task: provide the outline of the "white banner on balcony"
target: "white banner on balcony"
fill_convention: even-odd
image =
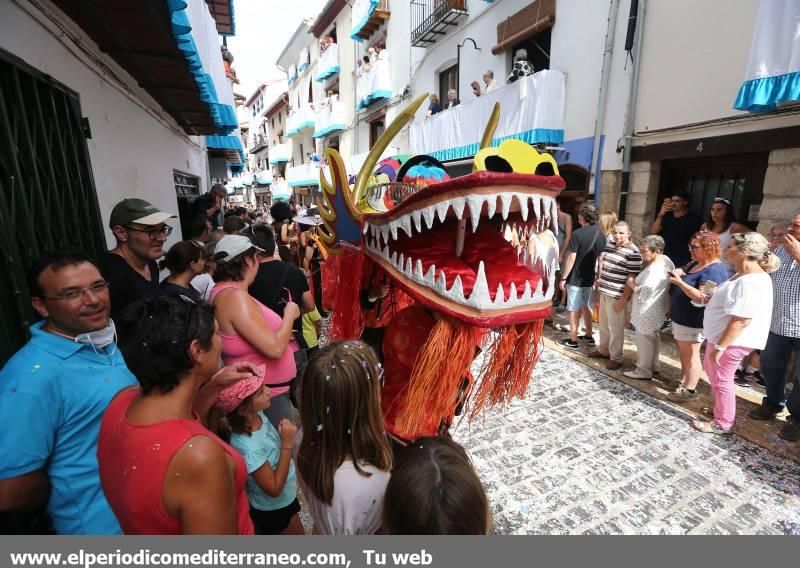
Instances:
[[[362,65],[357,73],[357,109],[365,108],[377,100],[391,98],[392,95],[391,72],[388,50],[382,49],[368,70]]]
[[[290,155],[289,147],[285,144],[277,144],[270,147],[268,159],[270,164],[282,163],[283,162],[288,162]]]
[[[494,147],[510,137],[532,143],[560,144],[564,140],[565,90],[565,75],[559,71],[545,70],[515,82],[488,94],[412,123],[410,131],[410,144],[413,155],[426,154],[442,161],[471,157],[478,151],[481,139],[495,102],[500,102],[500,119],[492,143]]]
[[[329,77],[339,72],[340,70],[338,54],[338,44],[334,43],[328,45],[324,52],[321,53],[317,66],[317,75],[316,80],[320,82]]]
[[[320,169],[317,164],[311,163],[304,163],[304,164],[287,168],[287,173],[286,171],[288,185],[291,187],[304,186],[315,186],[319,185],[320,173]]]
[[[355,0],[352,7],[351,24],[352,22],[350,37],[357,41],[362,41],[358,34],[364,27],[368,23],[369,19],[378,7],[380,0]]]
[[[274,181],[271,187],[271,195],[273,201],[280,200],[288,201],[292,195],[292,191],[288,184],[285,180],[280,180],[278,181]]]
[[[343,105],[339,99],[338,95],[333,95],[325,100],[323,104],[316,113],[315,130],[313,136],[315,138],[320,138],[332,133],[346,128]]]

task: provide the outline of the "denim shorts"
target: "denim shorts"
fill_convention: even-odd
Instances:
[[[576,312],[583,308],[592,310],[592,287],[581,287],[569,285],[567,287],[567,310],[571,312]]]

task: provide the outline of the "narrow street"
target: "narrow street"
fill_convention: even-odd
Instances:
[[[487,413],[485,420],[459,424],[453,437],[467,448],[487,489],[495,517],[495,533],[504,534],[800,534],[800,468],[796,462],[779,457],[739,437],[722,437],[699,434],[687,424],[691,416],[678,406],[657,400],[547,348],[542,356],[526,399]]]

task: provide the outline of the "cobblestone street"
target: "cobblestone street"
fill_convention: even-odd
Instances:
[[[700,434],[689,426],[690,415],[677,406],[657,400],[547,348],[539,362],[527,399],[486,414],[486,419],[457,426],[453,437],[467,448],[487,489],[495,517],[495,531],[500,534],[618,534],[623,533],[708,534],[800,534],[800,468],[797,463],[779,457],[739,437],[718,437]]]

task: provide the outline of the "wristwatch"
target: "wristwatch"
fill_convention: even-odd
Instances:
[[[725,346],[719,345],[715,345],[714,349],[718,352],[723,352],[728,348]]]

